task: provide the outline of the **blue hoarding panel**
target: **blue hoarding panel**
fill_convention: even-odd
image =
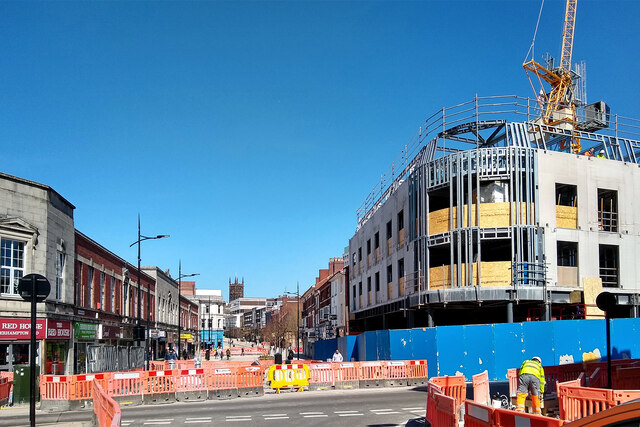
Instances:
[[[502,381],[506,380],[507,369],[520,367],[524,357],[524,341],[521,323],[505,323],[501,324],[494,324],[493,327],[494,358],[495,364],[494,376],[489,375],[491,380],[495,380]]]
[[[377,335],[377,331],[368,331],[363,334],[365,339],[364,356],[364,360],[369,361],[373,361],[378,360]],[[362,358],[362,353],[360,355]]]
[[[465,376],[466,380],[471,381],[473,375],[480,373],[487,369],[490,377],[494,374],[495,368],[493,341],[493,330],[492,325],[467,325],[461,327],[464,338],[464,344],[463,344],[465,355],[463,362],[463,369],[460,370]]]
[[[377,354],[378,360],[390,360],[390,349],[389,330],[378,330],[377,333]]]
[[[557,365],[554,349],[554,338],[553,329],[550,322],[544,321],[535,321],[533,322],[526,322],[522,323],[522,333],[525,351],[521,360],[518,365],[513,367],[519,367],[525,359],[530,359],[535,356],[541,357],[543,365]]]
[[[640,333],[640,319],[636,318],[629,319],[612,319],[610,327],[611,331],[611,350],[612,360],[626,358],[640,358],[640,342],[638,339],[638,333]]]
[[[412,330],[389,330],[390,356],[389,360],[409,360],[413,359],[413,351]]]
[[[574,334],[577,335],[579,343],[577,350],[578,356],[573,358],[575,363],[596,360],[606,361],[606,323],[601,319],[588,319],[586,320],[578,320],[566,321],[574,325]],[[559,336],[556,336],[555,340],[559,340]]]
[[[437,353],[436,328],[416,328],[411,330],[411,336],[413,344],[413,355],[410,359],[423,360],[427,360],[428,372],[429,377],[438,376],[437,363]]]
[[[349,361],[353,360],[357,361],[359,360],[358,351],[358,341],[359,335],[350,336],[344,337],[346,339],[344,352],[341,351],[343,355],[345,361]]]
[[[456,375],[457,372],[462,372],[464,368],[465,348],[463,334],[461,326],[442,326],[437,328],[436,336],[438,353],[438,376],[449,375]]]
[[[555,365],[571,363],[576,363],[582,361],[582,351],[579,350],[580,346],[580,340],[577,322],[584,322],[584,320],[568,320],[564,321],[556,321],[548,322],[552,325],[553,336],[556,337],[554,340],[555,359],[553,363],[542,361],[546,365]],[[535,355],[533,353],[528,356],[531,357]]]

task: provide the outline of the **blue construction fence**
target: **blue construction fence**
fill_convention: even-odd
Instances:
[[[446,326],[397,330],[382,330],[315,342],[313,359],[320,360],[330,359],[338,348],[346,361],[401,360],[426,359],[430,377],[437,376],[463,374],[468,381],[472,376],[487,369],[490,380],[506,380],[507,369],[519,367],[523,360],[537,355],[541,357],[544,365],[556,365],[589,361],[606,361],[606,326],[604,319],[571,320],[478,325]],[[613,360],[627,358],[640,358],[640,319],[611,319],[611,352]]]

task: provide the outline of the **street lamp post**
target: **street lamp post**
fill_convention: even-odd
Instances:
[[[199,273],[187,274],[183,275],[181,272],[181,260],[179,260],[179,264],[178,287],[178,358],[180,358],[181,352],[180,353],[181,341],[181,305],[180,301],[181,291],[181,279],[187,277],[199,276]]]
[[[297,306],[297,326],[296,347],[297,359],[300,360],[300,345],[299,347],[300,341],[300,301],[299,286],[299,282],[298,280],[296,288]],[[293,293],[291,292],[285,292],[286,295],[293,295]]]
[[[141,325],[141,287],[142,289],[141,280],[141,241],[165,238],[171,237],[168,235],[146,236],[141,235],[140,214],[138,214],[138,240],[130,245],[130,247],[137,245],[138,249],[137,279],[138,283],[137,300],[137,327],[139,332]],[[147,292],[147,312],[145,352],[145,368],[149,370],[149,351],[150,343],[149,328],[151,319],[150,296],[150,286]],[[140,342],[138,339],[138,346]]]

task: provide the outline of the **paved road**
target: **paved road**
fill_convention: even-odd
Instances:
[[[273,394],[257,397],[215,401],[181,403],[147,406],[123,407],[123,426],[129,426],[198,425],[225,424],[239,427],[245,425],[271,425],[275,427],[300,425],[325,427],[329,425],[368,426],[389,426],[404,425],[409,421],[411,426],[424,426],[423,420],[426,403],[426,394],[423,388],[382,388],[369,390],[327,391]],[[60,426],[76,421],[89,421],[92,414],[86,410],[56,414],[38,413],[38,423],[56,423]],[[14,417],[2,413],[0,424],[8,426],[25,425],[28,421],[28,414],[24,417]]]

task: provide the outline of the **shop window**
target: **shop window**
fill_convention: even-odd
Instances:
[[[67,349],[67,344],[64,342],[46,341],[45,358],[45,373],[48,375],[61,375],[65,373],[65,368]]]
[[[0,293],[5,294],[14,295],[18,294],[17,288],[19,279],[23,277],[24,273],[24,251],[25,243],[23,242],[2,238],[0,242]]]
[[[612,232],[617,232],[618,228],[617,191],[611,190],[598,189],[598,217],[599,227],[601,231]]]

